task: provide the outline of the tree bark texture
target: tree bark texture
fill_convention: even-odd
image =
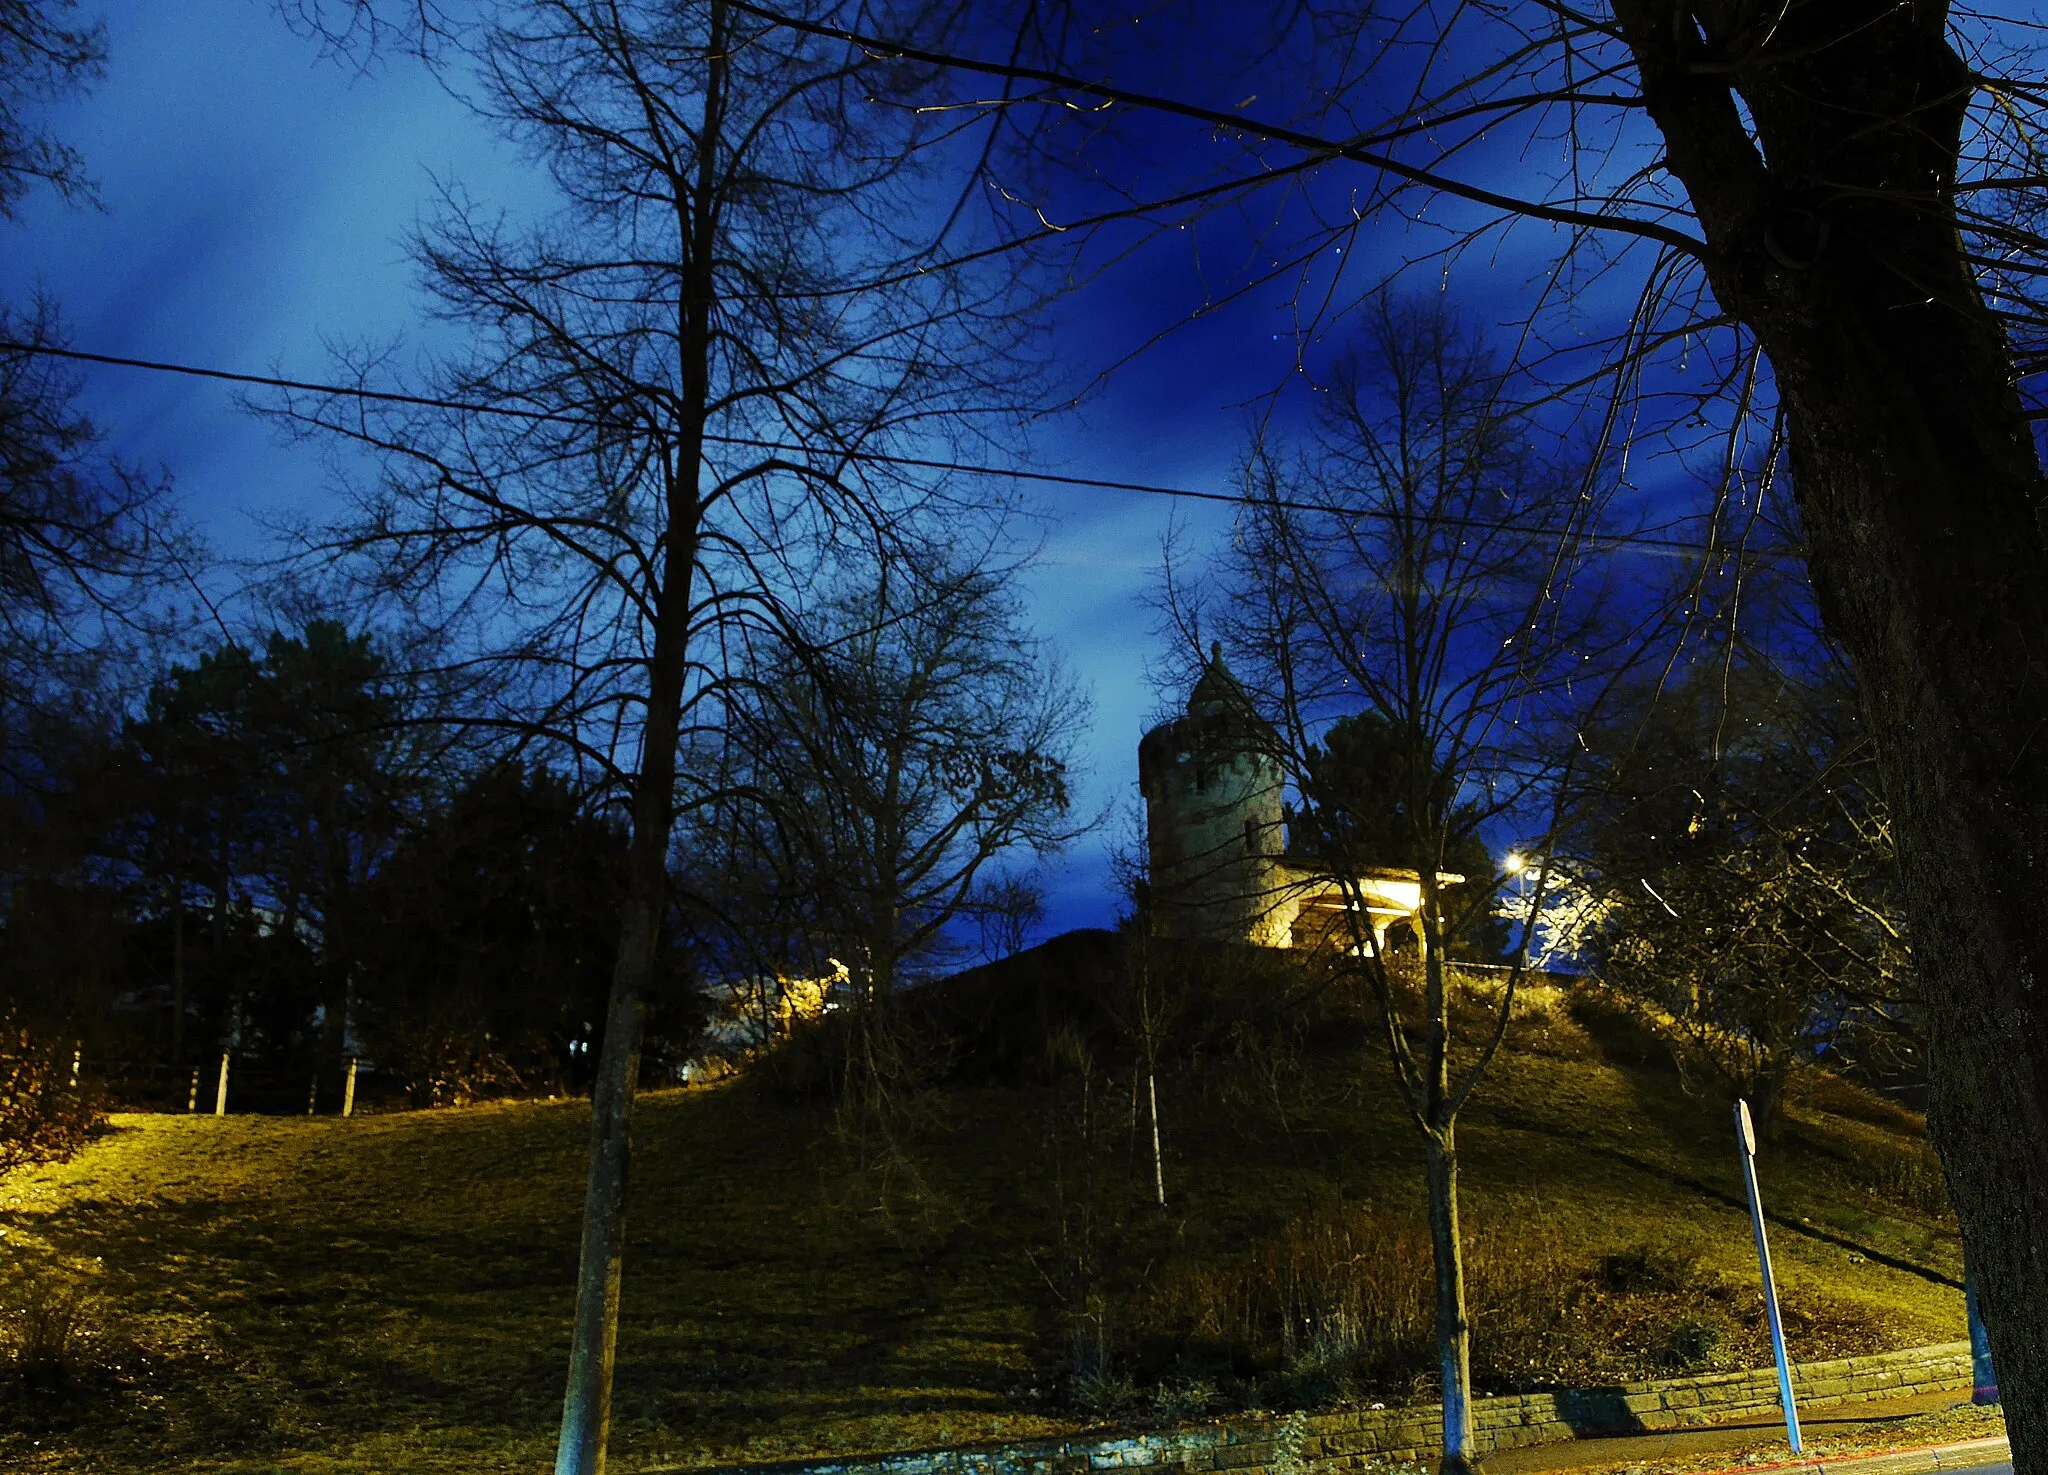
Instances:
[[[667,900],[667,868],[688,633],[687,617],[695,556],[695,490],[691,490],[686,523],[671,522],[668,575],[658,609],[647,709],[634,795],[630,870],[597,1075],[593,1086],[591,1144],[569,1365],[555,1475],[604,1475],[617,1336],[630,1147],[630,1122],[639,1069],[646,996],[656,964]],[[695,457],[683,464],[695,471]]]
[[[1871,0],[1793,4],[1763,41],[1734,0],[1673,8],[1650,0],[1614,0],[1672,170],[1688,189],[1709,249],[1705,270],[1720,305],[1752,331],[1770,359],[1787,419],[1792,471],[1822,617],[1852,657],[1897,835],[1933,1069],[1931,1126],[1978,1275],[2019,1472],[2048,1472],[2048,1271],[2038,1234],[2048,1219],[2048,1042],[2041,991],[2048,957],[2048,679],[2048,550],[2042,534],[2043,476],[2013,380],[2012,354],[1965,258],[1951,199],[1972,75],[1947,42],[1945,5]]]
[[[630,1118],[638,1073],[645,993],[658,937],[659,899],[649,908],[638,864],[610,994],[603,1046],[593,1092],[590,1161],[581,1244],[570,1363],[556,1463],[557,1475],[602,1475],[606,1460],[621,1284],[624,1217],[628,1183]]]
[[[183,1065],[187,986],[185,948],[185,909],[182,879],[173,881],[172,894],[173,941],[173,978],[170,1058],[174,1067]]]
[[[1447,1124],[1441,1131],[1427,1136],[1426,1154],[1429,1221],[1435,1273],[1435,1325],[1442,1391],[1442,1454],[1440,1468],[1447,1475],[1461,1475],[1477,1462],[1473,1445],[1470,1358],[1470,1325],[1467,1311],[1458,1210],[1458,1172],[1454,1124]]]
[[[1425,1174],[1435,1287],[1435,1329],[1441,1385],[1442,1445],[1439,1469],[1445,1475],[1464,1475],[1474,1462],[1471,1408],[1470,1327],[1465,1295],[1459,1215],[1455,1125],[1457,1108],[1451,1085],[1449,987],[1442,926],[1432,872],[1425,872],[1419,929],[1424,956],[1424,1056],[1419,1121],[1425,1141]]]

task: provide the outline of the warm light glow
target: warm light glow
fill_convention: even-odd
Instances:
[[[1520,876],[1526,867],[1526,860],[1519,852],[1511,851],[1504,857],[1503,868],[1506,875],[1513,876]]]
[[[1421,883],[1369,875],[1360,878],[1358,886],[1369,910],[1375,912],[1387,911],[1396,916],[1412,916],[1421,908]]]

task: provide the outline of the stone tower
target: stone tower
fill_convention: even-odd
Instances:
[[[1187,714],[1145,733],[1139,745],[1140,787],[1146,802],[1153,931],[1162,936],[1287,946],[1293,909],[1283,903],[1289,889],[1284,866],[1283,773],[1273,729],[1259,717],[1215,646],[1188,699]]]

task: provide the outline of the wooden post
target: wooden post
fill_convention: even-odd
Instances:
[[[221,1057],[214,1115],[224,1117],[227,1098],[230,1054],[224,1050]]]
[[[352,1116],[356,1086],[358,1061],[355,1057],[351,1057],[347,1071],[341,1115],[345,1118]]]
[[[1158,1210],[1163,1216],[1166,1206],[1163,1178],[1163,1162],[1156,1091],[1156,1075],[1148,1070],[1147,1082],[1153,1155],[1155,1171],[1155,1186]]]
[[[200,1069],[194,1068],[191,1074],[187,1108],[188,1112],[196,1112],[196,1108],[200,1079]]]

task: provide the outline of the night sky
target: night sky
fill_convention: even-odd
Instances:
[[[364,76],[322,57],[258,0],[112,0],[93,8],[106,17],[111,63],[93,93],[54,109],[52,131],[84,152],[104,209],[78,208],[38,193],[0,240],[17,298],[36,283],[61,305],[74,348],[320,381],[329,372],[329,342],[427,342],[403,242],[442,178],[516,213],[544,201],[536,175],[420,66],[397,58]],[[1197,547],[1227,524],[1227,509],[1122,492],[1034,492],[1047,534],[1026,590],[1037,624],[1090,691],[1095,709],[1082,806],[1113,814],[1101,837],[1081,844],[1048,876],[1051,929],[1106,923],[1115,911],[1104,847],[1134,836],[1136,741],[1163,698],[1147,678],[1165,652],[1143,597],[1156,580],[1162,535],[1177,510]],[[1257,399],[1289,381],[1292,318],[1282,283],[1196,321],[1122,367],[1074,413],[1046,420],[1030,450],[1049,469],[1211,490],[1225,489]],[[264,517],[318,509],[330,486],[317,448],[281,445],[269,427],[240,410],[227,386],[116,369],[85,371],[85,405],[122,456],[173,475],[182,507],[218,556],[212,594],[234,611],[239,560],[267,551]],[[1252,229],[1284,204],[1267,202],[1204,227],[1200,275],[1189,233],[1171,233],[1058,303],[1053,342],[1058,363],[1079,381],[1195,311],[1214,287],[1254,259]],[[1203,129],[1173,121],[1150,124],[1159,147],[1202,146]],[[1512,294],[1519,277],[1497,261],[1491,290]],[[1383,239],[1353,249],[1394,254],[1400,243]],[[1298,383],[1282,396],[1283,416],[1303,395]]]

